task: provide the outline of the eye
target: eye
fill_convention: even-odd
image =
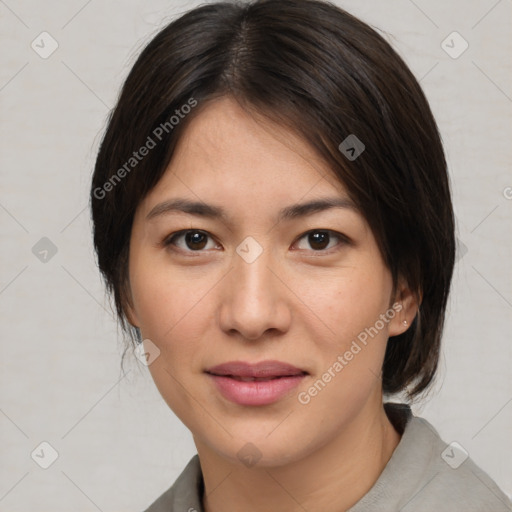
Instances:
[[[208,244],[208,240],[210,237],[207,233],[199,230],[183,230],[172,235],[164,241],[164,246],[170,246],[172,245],[177,247],[181,250],[187,252],[202,252]],[[177,241],[184,240],[181,244]]]
[[[325,249],[330,249],[339,245],[345,245],[349,243],[349,239],[345,235],[329,230],[313,230],[304,234],[299,240],[305,239],[311,248],[316,252],[331,252]],[[332,239],[333,238],[338,240],[338,244],[331,245]]]
[[[173,246],[184,252],[203,252],[207,249],[214,249],[217,247],[210,235],[202,230],[192,229],[184,230],[174,233],[164,240],[163,246]],[[331,230],[312,230],[302,235],[298,241],[305,239],[311,248],[298,248],[302,250],[312,250],[316,252],[325,252],[330,253],[329,249],[337,246],[342,246],[350,243],[350,240],[346,236]],[[332,243],[334,238],[338,243]],[[212,245],[208,246],[210,240]]]

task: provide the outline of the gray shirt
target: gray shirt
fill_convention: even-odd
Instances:
[[[413,415],[408,405],[402,404],[386,403],[385,407],[388,417],[402,437],[392,456],[373,487],[352,507],[346,512],[499,512],[512,511],[512,503],[485,472],[474,463],[461,446],[455,443],[445,444],[432,425],[424,419]],[[204,486],[198,453],[189,462],[174,484],[143,512],[204,512],[202,501]]]

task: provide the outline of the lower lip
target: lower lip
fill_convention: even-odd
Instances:
[[[254,406],[271,404],[284,397],[287,393],[298,385],[306,375],[303,374],[294,376],[282,377],[265,381],[241,381],[230,377],[207,374],[212,378],[221,394],[227,399],[240,405],[250,405]]]

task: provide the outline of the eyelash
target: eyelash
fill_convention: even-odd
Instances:
[[[309,235],[313,233],[327,233],[331,237],[339,238],[339,243],[327,250],[323,249],[316,250],[312,249],[310,250],[315,253],[331,254],[340,250],[343,246],[351,244],[351,240],[346,236],[341,233],[327,229],[313,229],[315,230],[310,230],[300,236],[295,243],[296,243]],[[205,250],[191,250],[178,248],[176,249],[170,246],[175,246],[175,240],[189,233],[200,233],[212,239],[211,235],[204,231],[199,229],[186,229],[173,233],[163,240],[163,246],[168,247],[177,252],[182,252],[191,254],[195,253],[200,254],[206,252]],[[332,241],[329,238],[329,243]]]

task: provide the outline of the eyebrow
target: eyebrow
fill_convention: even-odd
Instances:
[[[150,211],[146,217],[146,222],[160,216],[175,212],[185,213],[199,216],[204,218],[217,219],[228,222],[228,216],[226,212],[222,207],[208,204],[203,202],[193,201],[183,198],[174,198],[158,204]],[[288,206],[280,210],[277,217],[279,221],[294,219],[335,208],[344,208],[359,211],[355,204],[349,198],[337,197],[328,197],[312,200],[308,202],[295,204]]]

